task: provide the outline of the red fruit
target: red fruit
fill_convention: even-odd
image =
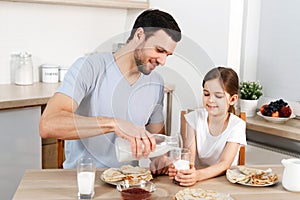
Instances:
[[[277,117],[278,119],[279,115],[279,113],[280,112],[276,111],[274,112],[273,112],[271,116],[273,117]]]
[[[280,117],[284,117],[287,118],[291,116],[292,112],[291,108],[288,106],[283,106],[279,111],[279,115]]]
[[[261,114],[264,115],[264,111],[267,106],[268,108],[268,104],[266,104],[262,106],[261,105],[260,110]]]

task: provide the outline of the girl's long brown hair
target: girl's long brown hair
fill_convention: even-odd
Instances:
[[[202,83],[202,85],[203,89],[204,87],[205,82],[214,79],[218,79],[224,90],[225,91],[232,96],[236,94],[238,94],[239,88],[239,79],[237,74],[232,68],[222,67],[218,67],[211,69],[205,76]],[[233,105],[230,105],[228,112],[235,114],[235,109]]]

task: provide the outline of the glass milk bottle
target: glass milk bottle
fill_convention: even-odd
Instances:
[[[26,52],[22,53],[20,53],[16,59],[15,57],[15,61],[17,62],[15,66],[15,83],[18,85],[29,85],[33,84],[33,67],[31,55]]]
[[[156,149],[153,153],[152,151],[149,155],[149,158],[160,156],[168,152],[173,149],[180,147],[181,141],[180,137],[178,135],[174,136],[168,136],[160,134],[154,134],[154,135],[156,142]],[[131,145],[129,141],[121,138],[117,136],[115,143],[115,148],[117,160],[120,162],[130,161],[133,160],[131,149]]]

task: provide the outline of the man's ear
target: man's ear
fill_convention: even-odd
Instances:
[[[145,36],[144,29],[140,27],[136,30],[134,37],[139,40],[144,39]]]
[[[234,105],[238,100],[238,96],[239,95],[235,94],[234,95],[230,97],[230,102],[229,103],[230,105]]]

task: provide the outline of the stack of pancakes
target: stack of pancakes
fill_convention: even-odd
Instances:
[[[226,176],[229,181],[233,183],[238,183],[252,185],[261,185],[261,186],[273,184],[278,180],[277,174],[273,173],[272,174],[272,169],[266,169],[266,170],[251,168],[243,166],[239,166],[236,168],[240,171],[238,172],[234,170],[228,169],[226,173]]]
[[[141,180],[145,180],[148,181],[152,179],[153,178],[150,170],[141,167],[135,166],[137,167],[134,167],[130,165],[125,165],[119,168],[110,168],[104,171],[102,175],[102,179],[106,182],[111,183],[123,181],[128,181],[129,184],[138,184]]]

